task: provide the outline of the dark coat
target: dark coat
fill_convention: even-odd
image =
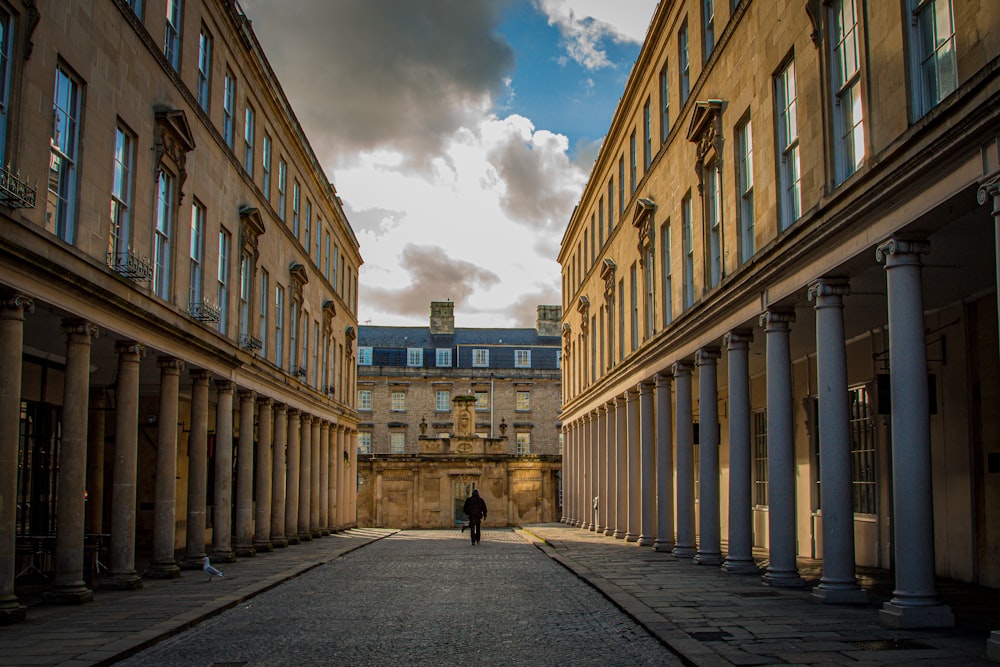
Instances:
[[[473,522],[477,522],[482,519],[486,518],[488,510],[485,501],[478,495],[473,495],[466,499],[463,507],[463,511],[469,518]]]

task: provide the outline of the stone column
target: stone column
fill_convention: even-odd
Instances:
[[[699,349],[696,354],[696,363],[699,373],[699,403],[700,421],[699,436],[700,490],[699,540],[694,562],[704,565],[719,565],[722,561],[721,555],[719,433],[717,375],[717,362],[721,353],[717,347]]]
[[[179,375],[184,366],[184,361],[173,357],[162,356],[156,361],[160,372],[160,395],[157,443],[152,561],[143,575],[152,578],[173,578],[180,576],[180,569],[174,556],[176,513],[177,433],[179,386]]]
[[[591,478],[591,415],[588,413],[579,419],[580,441],[579,457],[580,461],[580,494],[579,498],[580,520],[579,526],[585,530],[589,529],[593,514],[592,502],[593,498],[590,492]]]
[[[604,536],[614,536],[618,503],[616,451],[616,413],[614,401],[607,403],[602,407],[607,412],[605,440],[606,444],[604,453],[605,459],[603,476],[607,491],[605,495],[606,515],[606,522],[604,532]]]
[[[653,546],[655,539],[656,515],[656,473],[655,464],[656,458],[654,436],[655,430],[653,382],[644,381],[639,385],[640,409],[640,441],[639,445],[640,471],[640,535],[638,541],[638,546]]]
[[[61,441],[57,482],[58,486],[58,502],[56,510],[55,573],[52,586],[42,594],[47,602],[76,604],[93,600],[93,592],[85,585],[83,573],[84,549],[84,525],[90,364],[92,341],[98,334],[97,327],[85,320],[67,319],[62,322],[62,331],[66,336],[66,365],[64,387]]]
[[[823,278],[809,285],[808,298],[815,301],[820,464],[823,547],[823,572],[820,585],[813,590],[814,599],[827,603],[867,604],[867,594],[859,587],[855,574],[855,548],[850,416],[843,309],[843,297],[850,293],[847,279]]]
[[[236,517],[234,552],[237,557],[252,557],[256,555],[253,545],[253,489],[254,467],[254,410],[256,395],[253,390],[239,390],[239,432],[237,448]]]
[[[586,465],[585,460],[586,456],[584,418],[575,421],[573,425],[574,433],[574,500],[574,526],[581,527],[585,525],[587,516],[585,487],[586,479]]]
[[[91,534],[103,534],[104,462],[107,402],[107,391],[103,388],[91,387],[88,423],[86,502],[85,531]]]
[[[790,352],[790,323],[794,322],[794,311],[767,310],[760,317],[760,325],[765,328],[766,342],[766,369],[768,501],[769,539],[769,565],[761,580],[768,585],[779,587],[800,587],[805,585],[797,570],[796,554],[794,442],[794,430],[792,408],[792,382]]]
[[[289,545],[296,545],[301,543],[297,533],[299,500],[300,436],[300,410],[289,408],[287,412],[287,437],[285,515],[284,527],[287,540]]]
[[[891,238],[878,245],[876,254],[878,261],[885,261],[888,304],[890,375],[895,567],[895,587],[892,598],[880,611],[880,623],[894,627],[952,627],[955,619],[949,606],[942,604],[935,589],[935,567],[929,402],[920,255],[930,252],[929,242]]]
[[[320,419],[317,415],[312,417],[311,424],[311,433],[310,501],[309,530],[311,537],[315,539],[322,536],[320,521],[320,482],[321,476],[320,431]]]
[[[998,317],[1000,317],[1000,177],[995,177],[980,185],[977,191],[977,197],[979,205],[983,205],[991,200],[993,206],[992,215],[994,219],[994,243],[996,271],[996,294],[998,309]]]
[[[311,462],[312,454],[312,415],[303,412],[300,416],[301,421],[300,434],[299,461],[299,497],[296,531],[300,541],[310,541],[312,537],[309,526],[311,511],[312,488],[311,490],[312,468]]]
[[[22,370],[24,315],[34,311],[34,302],[23,294],[0,294],[0,626],[21,622],[25,617],[25,608],[19,601],[15,593],[15,583],[17,559],[16,548],[16,508]]]
[[[273,417],[272,398],[260,396],[257,400],[258,434],[255,455],[255,474],[256,500],[254,510],[254,524],[253,547],[256,552],[273,552],[273,546],[269,539],[272,501],[272,469]]]
[[[656,538],[653,545],[654,551],[669,552],[674,549],[674,512],[673,455],[672,438],[673,424],[671,406],[671,376],[665,373],[657,373],[655,379],[656,421],[656,481],[657,519]]]
[[[672,370],[676,387],[676,488],[677,498],[676,541],[672,554],[678,558],[691,558],[696,554],[695,541],[694,470],[693,445],[693,419],[692,376],[693,366],[690,362],[682,361],[674,364]]]
[[[730,573],[760,573],[753,558],[752,517],[752,460],[750,420],[749,369],[749,348],[753,333],[741,331],[731,331],[724,336],[724,343],[727,348],[729,405],[729,452],[730,456],[729,503],[729,529],[728,554],[721,569]]]
[[[110,573],[102,583],[102,587],[124,590],[142,588],[142,582],[135,569],[135,531],[136,505],[138,419],[140,360],[145,351],[143,346],[133,341],[118,341],[116,345],[118,356],[118,370],[116,400],[116,420],[110,549]]]
[[[286,505],[286,456],[289,428],[287,416],[287,406],[281,402],[274,405],[274,417],[272,459],[270,534],[269,540],[274,548],[283,548],[288,546],[285,527]]]
[[[200,570],[203,566],[206,544],[205,536],[207,517],[207,444],[210,376],[205,370],[193,370],[189,372],[192,382],[191,409],[191,429],[188,442],[187,517],[185,555],[180,565],[182,570]]]
[[[599,431],[598,416],[597,411],[590,413],[588,438],[589,446],[589,473],[588,477],[589,489],[589,521],[588,530],[597,531],[597,516],[600,502],[599,493],[599,464],[599,450],[598,435]],[[595,508],[595,499],[598,506]]]
[[[329,512],[330,498],[330,450],[331,444],[330,433],[331,423],[323,419],[320,424],[320,479],[319,483],[320,493],[319,507],[320,515],[319,519],[321,535],[330,535],[330,516]]]
[[[615,397],[616,415],[616,444],[615,448],[616,468],[616,506],[615,529],[613,535],[614,539],[623,539],[627,536],[628,522],[629,489],[628,470],[628,417],[626,413],[626,402],[625,393]]]
[[[561,512],[560,522],[565,524],[568,523],[568,502],[569,494],[568,490],[570,451],[570,443],[569,430],[564,424],[561,429],[562,435],[562,453],[560,475],[562,496],[561,501]]]
[[[576,440],[575,423],[566,426],[566,440],[564,446],[566,465],[566,474],[564,482],[565,504],[567,517],[566,524],[574,527],[576,518],[576,484],[577,480],[576,463]]]
[[[343,481],[345,501],[347,505],[347,527],[357,527],[357,481],[358,459],[357,430],[351,429],[345,433],[345,445],[348,451],[347,470]]]
[[[626,391],[628,483],[628,496],[627,531],[625,538],[626,542],[637,542],[640,534],[641,514],[641,475],[640,454],[639,391],[635,386]]]
[[[234,384],[228,380],[216,380],[217,396],[216,419],[215,464],[214,478],[215,486],[213,513],[212,549],[211,560],[215,562],[233,562],[237,559],[232,548],[232,520],[233,450],[233,402]]]
[[[343,488],[343,475],[340,471],[343,466],[343,458],[342,449],[345,436],[345,427],[335,424],[331,426],[331,452],[329,464],[330,474],[330,524],[331,532],[343,528],[344,519],[341,515],[342,505],[340,499],[340,495]]]
[[[349,493],[347,481],[350,470],[350,459],[348,450],[350,439],[349,432],[346,427],[341,429],[338,438],[338,447],[336,467],[338,482],[338,504],[339,528],[346,528],[350,522]]]
[[[596,532],[603,534],[608,525],[608,493],[606,467],[608,442],[607,437],[607,427],[608,411],[606,405],[601,405],[597,410],[597,464],[595,465],[598,505]]]

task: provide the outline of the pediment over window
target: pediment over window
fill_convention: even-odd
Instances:
[[[301,301],[302,291],[303,287],[308,283],[308,275],[303,265],[294,261],[289,267],[289,274],[291,282],[291,287],[293,295]]]
[[[563,323],[562,328],[562,334],[564,341],[564,347],[563,356],[568,359],[570,356],[572,332],[571,324],[567,323]]]
[[[258,242],[259,237],[265,233],[266,229],[263,219],[258,209],[254,207],[244,205],[240,207],[239,211],[240,223],[240,235],[241,244],[244,250],[252,253],[256,259],[257,256]]]
[[[601,279],[605,281],[605,296],[606,300],[612,300],[614,297],[616,270],[616,264],[611,258],[605,258],[602,262],[600,274]]]
[[[184,111],[155,105],[154,110],[155,121],[154,136],[154,168],[158,170],[163,166],[178,176],[178,203],[182,201],[184,196],[183,187],[187,177],[186,168],[186,154],[196,148],[192,132]]]
[[[705,101],[696,101],[687,137],[690,142],[697,144],[695,170],[699,179],[699,191],[701,191],[705,164],[713,160],[717,163],[720,170],[723,162],[723,149],[724,141],[721,116],[723,104],[722,100],[713,99]]]
[[[632,223],[638,233],[637,246],[639,253],[639,261],[641,266],[645,266],[646,256],[653,244],[654,236],[653,226],[654,214],[658,205],[650,199],[639,198],[636,203]]]
[[[324,332],[329,335],[333,330],[333,320],[336,315],[336,308],[333,300],[327,300],[323,302],[322,309],[324,320]]]
[[[345,336],[349,346],[356,338],[356,329],[352,326],[347,326],[345,329]]]

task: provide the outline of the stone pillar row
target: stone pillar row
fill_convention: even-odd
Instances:
[[[564,522],[661,551],[733,574],[762,574],[752,555],[752,451],[749,382],[749,347],[754,334],[741,328],[723,336],[728,368],[729,424],[728,555],[721,553],[721,505],[717,368],[722,349],[709,344],[697,350],[692,361],[679,361],[564,426]],[[930,251],[927,241],[892,237],[876,247],[876,259],[886,265],[893,449],[893,497],[907,500],[896,504],[894,531],[896,586],[892,597],[879,612],[882,624],[897,627],[949,627],[954,616],[935,591],[929,414],[920,257]],[[856,579],[844,301],[850,293],[848,279],[824,276],[808,284],[808,299],[815,302],[821,490],[824,553],[823,576],[812,597],[822,603],[866,604],[868,598]],[[775,587],[805,587],[797,567],[796,504],[792,375],[790,336],[796,313],[789,306],[774,305],[759,315],[766,351],[768,562],[761,581]],[[698,369],[698,500],[695,496],[693,370]],[[996,216],[1000,230],[1000,188],[995,188]]]
[[[162,356],[156,360],[160,375],[151,563],[142,576],[154,578],[178,577],[182,569],[201,569],[206,554],[216,561],[229,561],[327,534],[355,523],[356,436],[353,431],[237,387],[230,380],[216,379],[217,402],[214,427],[215,496],[207,497],[210,373],[191,368],[186,529],[182,561],[175,560],[176,493],[180,378],[186,364],[178,358]],[[94,599],[84,568],[87,535],[100,536],[108,551],[100,587],[127,590],[143,586],[135,567],[140,377],[140,363],[147,349],[134,340],[116,341],[117,378],[113,391],[90,387],[91,348],[99,328],[86,320],[66,318],[60,327],[66,342],[66,361],[53,561],[54,577],[42,596],[51,603],[80,604]],[[35,309],[32,300],[20,293],[0,293],[0,626],[25,619],[25,609],[14,593],[17,563],[16,494],[24,320]],[[112,405],[115,413],[113,475],[110,493],[110,531],[104,533],[104,413]],[[238,397],[239,433],[233,472],[234,395]],[[207,506],[213,505],[211,545],[206,544]]]

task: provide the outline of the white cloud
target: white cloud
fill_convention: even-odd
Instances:
[[[601,46],[603,40],[608,39],[620,42],[627,41],[638,43],[643,41],[655,4],[654,0],[621,0],[612,3],[605,0],[535,0],[537,6],[548,18],[549,25],[557,26],[566,42],[568,56],[589,70],[614,66]]]

